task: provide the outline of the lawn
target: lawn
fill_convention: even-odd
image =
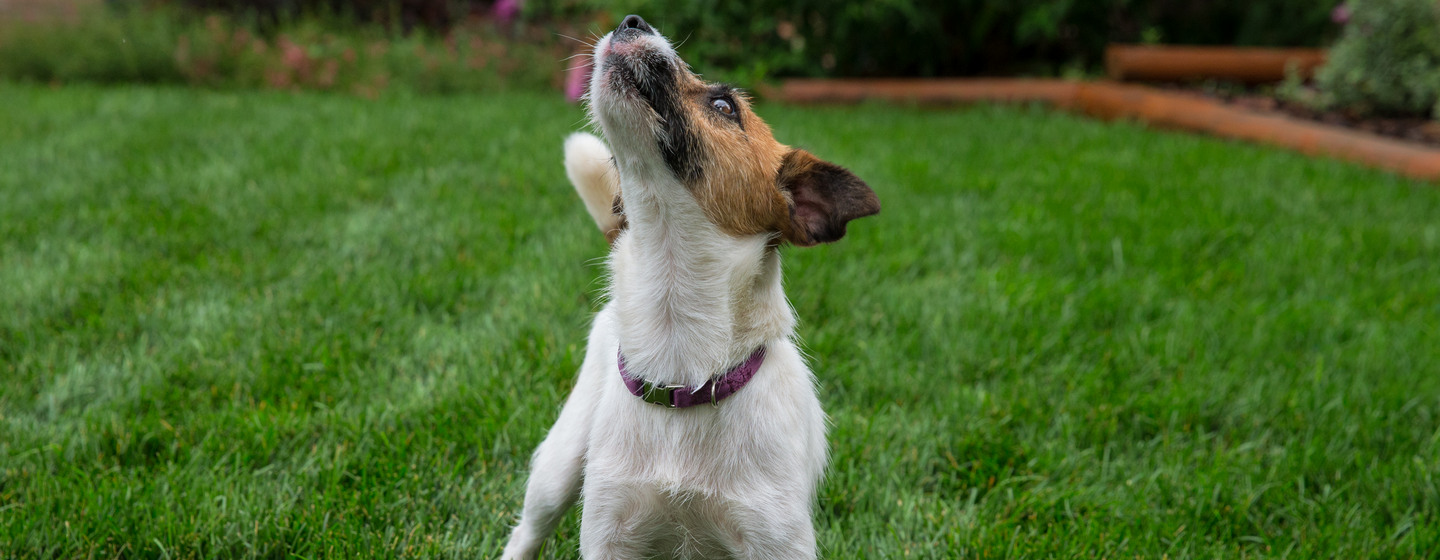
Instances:
[[[785,250],[786,283],[831,421],[832,463],[816,509],[821,544],[827,558],[995,558],[1434,557],[1440,549],[1440,188],[1348,165],[1257,147],[1083,119],[1036,108],[796,107],[760,106],[779,138],[849,167],[872,184],[886,207],[833,246]],[[584,117],[553,95],[356,98],[330,95],[0,86],[0,558],[213,558],[494,557],[520,507],[528,456],[553,421],[581,360],[588,320],[600,304],[605,245],[563,176],[559,143]],[[577,525],[573,512],[544,554],[575,558]]]

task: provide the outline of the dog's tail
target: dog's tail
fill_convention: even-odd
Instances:
[[[609,149],[600,139],[591,134],[581,132],[570,135],[564,142],[565,164],[567,175],[599,229],[613,242],[625,225],[623,215],[619,211],[619,178]]]

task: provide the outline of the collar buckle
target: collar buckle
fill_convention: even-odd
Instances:
[[[686,388],[682,385],[654,384],[645,380],[641,384],[639,397],[645,402],[672,409],[677,408],[674,397],[675,390]]]

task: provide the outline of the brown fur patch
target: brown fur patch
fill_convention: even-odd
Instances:
[[[803,150],[794,150],[776,141],[768,125],[751,111],[750,99],[728,87],[704,82],[686,67],[676,68],[675,82],[674,95],[657,96],[674,102],[663,105],[671,118],[665,122],[680,129],[669,131],[667,162],[695,198],[710,221],[724,231],[737,236],[778,233],[777,245],[782,239],[803,247],[843,238],[848,220],[879,213],[879,202],[872,190],[861,180],[840,166],[824,161]],[[725,99],[733,111],[727,113],[714,106],[716,99]],[[620,230],[625,226],[619,199],[614,208],[621,217]],[[619,230],[606,236],[613,241]]]
[[[739,123],[711,108],[713,86],[684,71],[679,84],[680,96],[694,133],[699,140],[701,174],[686,185],[695,197],[709,220],[728,233],[739,236],[781,231],[789,216],[789,201],[773,181],[788,148],[775,140],[768,126],[751,111],[749,100],[737,92],[730,95],[739,118]]]

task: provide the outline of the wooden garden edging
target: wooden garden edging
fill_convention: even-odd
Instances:
[[[1310,76],[1316,68],[1324,64],[1327,52],[1321,49],[1291,48],[1287,49],[1179,46],[1109,45],[1106,50],[1106,71],[1112,80],[1182,81],[1215,78],[1246,82],[1277,82],[1285,79],[1291,66],[1302,76]]]
[[[869,99],[930,103],[1005,102],[1042,102],[1102,119],[1132,118],[1153,126],[1198,132],[1284,147],[1308,154],[1332,157],[1400,173],[1409,177],[1431,181],[1440,180],[1440,149],[1354,130],[1234,107],[1198,95],[1120,83],[1022,79],[952,79],[944,80],[788,80],[779,87],[760,90],[765,97],[794,103],[851,103]]]
[[[980,78],[947,80],[889,79],[861,80],[829,80],[795,79],[785,81],[779,88],[761,88],[762,96],[798,103],[852,103],[870,99],[927,103],[984,102],[1044,102],[1059,106],[1068,106],[1074,100],[1079,82],[1038,79],[989,79]]]

